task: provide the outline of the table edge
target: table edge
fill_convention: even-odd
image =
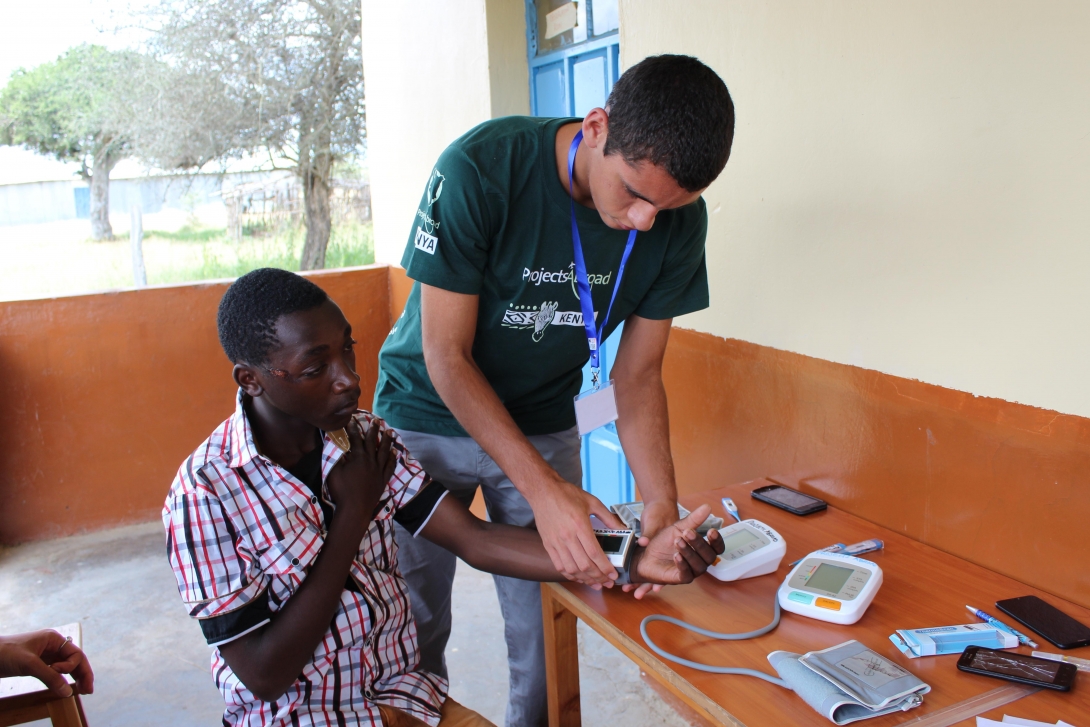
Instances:
[[[608,621],[560,583],[544,583],[553,599],[559,602],[572,613],[624,654],[665,687],[674,693],[701,716],[715,723],[740,727],[747,727],[744,723],[681,676],[658,657]]]

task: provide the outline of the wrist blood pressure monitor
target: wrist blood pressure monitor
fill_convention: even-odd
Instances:
[[[613,566],[619,570],[626,569],[631,549],[635,539],[633,530],[598,529],[594,529],[595,538]]]
[[[882,569],[873,562],[845,554],[818,551],[809,555],[793,569],[778,590],[778,604],[784,610],[819,620],[840,624],[854,624],[861,618],[879,590],[883,580]]]
[[[724,551],[708,569],[708,573],[720,581],[732,581],[772,573],[777,569],[786,552],[786,542],[774,529],[756,519],[747,519],[719,530],[719,535],[723,539]]]

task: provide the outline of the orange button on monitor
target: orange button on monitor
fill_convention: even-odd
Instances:
[[[831,610],[838,611],[841,609],[841,603],[838,601],[826,598],[818,597],[815,602],[815,605],[819,607]]]

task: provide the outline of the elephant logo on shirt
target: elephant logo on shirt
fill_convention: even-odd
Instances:
[[[534,331],[532,335],[533,342],[539,342],[543,336],[545,330],[552,322],[558,306],[558,302],[543,302],[539,311],[533,316],[534,324]]]
[[[510,308],[506,311],[500,325],[507,328],[531,331],[532,340],[536,343],[541,341],[548,326],[567,326],[582,327],[583,320],[581,311],[565,311],[559,310],[559,301],[545,301],[538,305],[517,305]]]

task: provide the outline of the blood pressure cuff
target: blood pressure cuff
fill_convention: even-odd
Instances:
[[[898,711],[906,711],[921,704],[923,696],[931,687],[899,666],[874,652],[858,641],[853,640],[830,648],[802,655],[778,650],[768,655],[768,660],[788,686],[814,709],[837,725],[841,725]]]

